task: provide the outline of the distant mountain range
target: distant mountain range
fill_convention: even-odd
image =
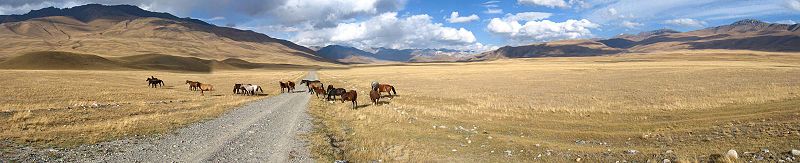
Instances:
[[[344,63],[369,63],[392,62],[445,62],[465,60],[471,57],[477,52],[446,49],[400,49],[378,48],[374,48],[363,50],[352,47],[337,45],[330,45],[318,49],[316,52],[318,56]]]
[[[170,14],[147,11],[135,6],[127,5],[112,5],[89,4],[63,9],[50,7],[32,11],[22,15],[0,15],[0,51],[0,60],[9,60],[29,53],[53,51],[92,55],[109,58],[154,54],[181,57],[191,57],[207,60],[222,60],[233,58],[260,63],[310,65],[329,64],[329,60],[316,56],[314,51],[286,40],[277,39],[257,32],[213,25],[196,19],[180,18]],[[64,54],[62,53],[38,53],[25,57],[38,56],[45,54]]]
[[[800,24],[792,24],[794,25],[769,23],[751,19],[746,19],[726,25],[687,32],[680,32],[668,29],[664,29],[640,33],[635,35],[621,35],[613,38],[600,40],[565,40],[514,47],[510,46],[503,47],[496,50],[479,54],[469,60],[474,61],[507,58],[552,57],[564,57],[587,56],[608,55],[621,53],[666,51],[688,49],[723,49],[769,51],[790,52],[800,52]]]

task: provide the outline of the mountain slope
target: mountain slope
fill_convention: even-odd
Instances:
[[[469,60],[481,60],[505,58],[584,56],[606,55],[630,52],[640,52],[645,53],[649,52],[694,49],[721,49],[796,52],[800,51],[800,24],[789,25],[768,23],[751,19],[746,19],[725,25],[687,32],[682,32],[666,29],[644,32],[634,35],[621,35],[614,38],[594,41],[590,40],[568,40],[514,47],[507,46],[494,51],[485,52]]]
[[[277,39],[256,32],[212,25],[199,20],[187,18],[179,18],[167,13],[159,13],[143,10],[135,6],[125,5],[108,6],[95,4],[60,9],[51,7],[32,11],[23,15],[6,15],[0,16],[0,39],[5,40],[0,43],[0,58],[14,56],[36,51],[60,51],[76,53],[97,55],[103,57],[120,57],[147,54],[162,54],[178,56],[220,60],[231,58],[237,58],[253,62],[281,64],[302,64],[306,65],[327,64],[328,60],[316,56],[312,50],[285,40]]]

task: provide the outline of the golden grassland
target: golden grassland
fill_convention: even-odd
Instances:
[[[301,78],[306,72],[297,70],[271,70],[221,71],[209,73],[154,72],[146,71],[85,71],[39,70],[0,70],[0,75],[5,79],[0,81],[0,122],[4,123],[0,127],[0,140],[12,140],[17,143],[30,144],[36,146],[54,146],[65,147],[139,135],[146,135],[166,132],[181,126],[215,117],[234,107],[250,101],[260,99],[280,93],[277,81],[294,80]],[[231,86],[235,83],[249,83],[262,85],[265,95],[257,96],[233,95]],[[215,85],[215,90],[200,96],[200,91],[190,91],[185,83],[186,79]],[[151,75],[164,80],[166,85],[162,88],[149,88],[145,79]]]
[[[388,161],[511,162],[540,160],[551,161],[569,161],[610,162],[626,160],[708,160],[712,154],[720,154],[730,149],[737,149],[744,160],[752,160],[743,152],[758,152],[762,148],[767,148],[777,153],[800,147],[800,93],[800,54],[705,50],[579,58],[550,58],[501,60],[489,62],[438,64],[414,64],[387,66],[366,65],[349,69],[319,71],[319,77],[325,83],[351,90],[358,90],[360,108],[351,111],[349,103],[331,103],[312,99],[309,112],[315,117],[315,131],[308,136],[312,143],[312,151],[322,161],[341,159],[360,162],[378,160]],[[379,106],[370,105],[368,92],[371,80],[396,86],[399,96],[382,98]]]

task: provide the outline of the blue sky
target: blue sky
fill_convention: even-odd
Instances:
[[[794,23],[800,21],[800,0],[505,0],[499,1],[477,0],[62,0],[58,1],[46,0],[0,0],[0,14],[21,14],[31,10],[50,6],[68,7],[90,3],[136,5],[151,11],[168,12],[181,17],[190,17],[208,21],[214,24],[252,30],[308,46],[321,46],[333,44],[352,46],[363,49],[377,47],[400,48],[444,48],[481,51],[508,45],[522,45],[552,40],[587,38],[607,38],[624,33],[635,33],[665,28],[686,31],[694,30],[731,23],[738,20],[751,18],[776,23]],[[455,18],[454,12],[459,12]]]

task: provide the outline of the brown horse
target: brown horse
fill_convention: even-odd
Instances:
[[[380,93],[378,91],[374,90],[370,91],[370,98],[371,102],[375,105],[377,105],[380,98]]]
[[[198,86],[201,92],[201,96],[204,96],[204,91],[213,91],[213,85],[209,84],[198,83]]]
[[[324,89],[321,87],[314,87],[312,88],[313,90],[316,94],[314,94],[318,97],[316,98],[319,98],[319,95],[323,95],[324,98],[326,94],[326,93]]]
[[[284,93],[284,89],[287,89],[287,93],[289,91],[289,87],[288,84],[283,82],[279,81],[279,84],[281,88],[281,93]]]
[[[318,80],[310,80],[304,79],[299,83],[302,84],[306,84],[308,92],[311,94],[312,94],[316,93],[314,89],[314,87],[317,87],[324,88],[324,84],[320,83],[322,82]]]
[[[392,92],[394,95],[398,95],[397,94],[394,87],[390,85],[386,84],[379,84],[376,89],[378,92],[378,93],[382,92],[386,92],[390,95],[392,95]]]
[[[246,93],[246,86],[251,84],[242,84],[236,83],[233,88],[233,93],[236,94],[242,94]]]
[[[199,82],[195,81],[186,80],[186,83],[184,84],[189,84],[189,89],[193,91],[197,90],[198,88],[198,86]]]
[[[357,92],[354,90],[350,90],[350,91],[345,93],[340,96],[342,96],[341,100],[343,104],[344,101],[351,101],[353,106],[352,105],[353,109],[356,109],[357,103]]]
[[[288,80],[287,85],[289,89],[290,90],[288,91],[293,93],[295,88],[295,83],[291,81],[289,81]]]
[[[334,89],[328,89],[326,94],[327,96],[327,98],[326,99],[330,101],[330,100],[334,100],[335,102],[335,97],[337,96],[341,96],[348,92],[343,88],[336,88]]]

